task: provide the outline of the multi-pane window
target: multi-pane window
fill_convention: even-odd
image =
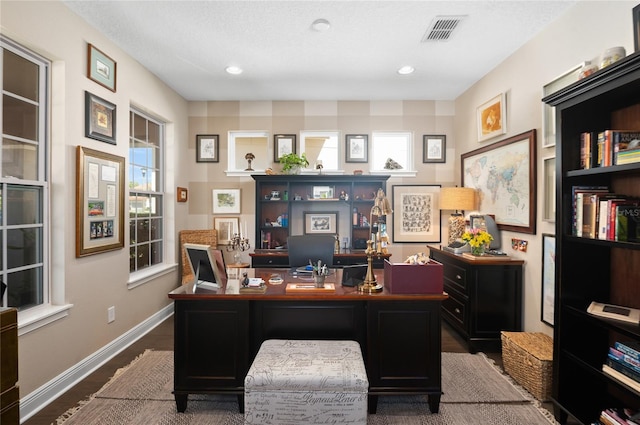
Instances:
[[[2,110],[0,126],[2,132],[0,174],[0,279],[7,285],[5,294],[0,301],[0,306],[15,307],[21,311],[49,302],[48,273],[48,215],[45,210],[48,191],[46,162],[47,148],[47,124],[48,108],[47,101],[49,65],[47,61],[24,49],[5,38],[0,38],[1,56],[0,68],[2,75]]]
[[[137,111],[131,110],[130,115],[129,174],[130,254],[130,272],[135,272],[163,263],[163,231],[164,225],[163,196],[164,186],[163,182],[164,172],[163,158],[164,140],[164,124]]]
[[[315,132],[303,131],[301,133],[300,152],[305,154],[310,163],[310,167],[315,170],[321,164],[323,171],[334,171],[339,169],[339,154],[338,150],[339,140],[339,132],[335,131],[327,131]]]

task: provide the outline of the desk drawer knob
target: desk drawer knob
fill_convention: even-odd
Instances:
[[[456,279],[461,280],[462,279],[462,275],[461,277],[458,273],[456,276]]]
[[[455,308],[455,313],[460,314],[461,312],[462,311],[458,308]]]

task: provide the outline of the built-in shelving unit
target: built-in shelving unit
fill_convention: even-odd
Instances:
[[[572,187],[577,186],[608,186],[612,192],[640,197],[640,164],[617,165],[580,170],[580,134],[584,132],[598,132],[607,129],[640,130],[640,55],[634,54],[544,98],[544,102],[556,107],[557,136],[556,151],[556,275],[553,377],[553,397],[556,419],[565,424],[568,414],[585,424],[597,421],[602,410],[613,407],[628,407],[636,409],[640,407],[640,393],[601,371],[610,347],[617,341],[640,341],[640,326],[597,317],[587,313],[587,308],[593,300],[640,309],[640,244],[573,236],[572,230],[573,212]]]

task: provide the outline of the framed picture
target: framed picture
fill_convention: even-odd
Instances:
[[[219,135],[196,135],[196,162],[219,162]]]
[[[292,153],[296,153],[296,135],[274,135],[274,162],[279,163],[282,156]]]
[[[76,159],[76,257],[82,257],[103,252],[124,248],[124,207],[125,199],[124,195],[125,177],[124,158],[83,147],[78,145]]]
[[[536,165],[536,131],[534,129],[526,132],[461,155],[461,179],[463,186],[477,189],[479,198],[479,212],[495,215],[495,221],[500,229],[525,233],[535,234],[536,224]]]
[[[555,222],[556,204],[556,177],[555,166],[556,164],[555,157],[548,157],[542,159],[543,169],[544,186],[543,219],[544,221]]]
[[[542,147],[544,148],[556,146],[556,135],[555,130],[556,126],[555,115],[555,108],[543,102],[543,134]],[[557,91],[577,81],[582,67],[583,67],[584,63],[580,63],[544,86],[542,97],[544,97]]]
[[[392,216],[393,242],[404,243],[423,243],[440,242],[441,236],[440,185],[394,185],[392,189],[392,196],[393,212]]]
[[[240,214],[241,210],[240,199],[240,189],[215,189],[212,191],[213,197],[213,214]]]
[[[368,135],[364,134],[358,134],[356,135],[346,135],[346,152],[345,161],[348,163],[364,163],[368,162]]]
[[[478,229],[487,231],[486,230],[486,223],[484,217],[484,215],[470,215],[469,218],[469,224],[471,229]]]
[[[555,237],[551,234],[542,234],[542,241],[543,245],[542,254],[542,274],[541,321],[551,326],[555,325],[554,324],[555,284]]]
[[[177,187],[177,202],[187,202],[188,198],[188,189],[186,188],[181,187]]]
[[[337,234],[338,216],[338,211],[328,212],[307,212],[303,212],[304,224],[304,234]]]
[[[234,234],[238,233],[240,224],[238,217],[214,217],[214,228],[217,232],[217,241],[218,245],[230,245]]]
[[[423,163],[446,163],[446,135],[423,135]]]
[[[501,93],[483,104],[477,108],[477,121],[478,141],[484,141],[506,133],[507,129],[506,104],[506,93]]]
[[[116,91],[116,62],[104,53],[91,44],[88,44],[88,52],[87,56],[88,60],[87,73],[88,78],[114,92]]]
[[[312,192],[313,199],[333,199],[334,197],[334,187],[328,186],[313,186],[313,194]]]
[[[85,90],[85,136],[94,139],[116,145],[116,105],[107,101]]]

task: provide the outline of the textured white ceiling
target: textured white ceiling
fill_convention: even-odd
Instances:
[[[379,100],[420,99],[453,100],[574,4],[576,0],[412,1],[328,1],[306,0],[290,1],[248,0],[230,1],[93,1],[83,0],[64,3],[188,100]],[[420,42],[429,26],[436,16],[465,16],[451,40],[443,42]],[[322,33],[311,29],[312,22],[319,17],[329,20],[332,28]],[[395,71],[404,64],[416,68],[415,74],[401,76]],[[240,66],[245,72],[236,76],[228,75],[224,68],[230,65]]]

